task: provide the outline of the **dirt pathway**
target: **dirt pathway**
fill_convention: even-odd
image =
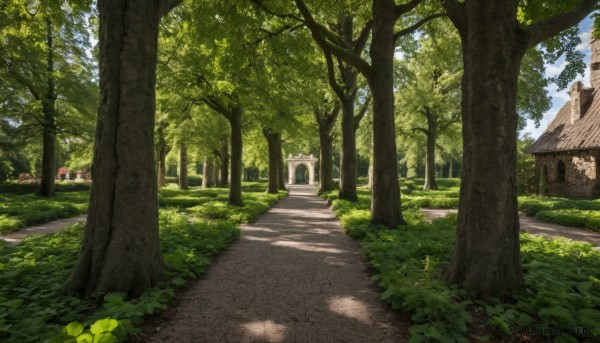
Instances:
[[[325,201],[314,194],[314,188],[292,187],[290,195],[251,225],[243,225],[241,238],[232,248],[217,259],[206,275],[183,293],[179,307],[168,322],[160,324],[160,331],[147,342],[384,342],[402,342],[408,339],[407,325],[378,298],[378,293],[370,280],[366,266],[359,257],[359,244],[344,234]]]
[[[12,233],[0,235],[0,239],[6,241],[10,243],[17,244],[21,243],[27,237],[59,232],[68,226],[78,223],[86,221],[87,215],[83,214],[74,217],[63,219],[53,221],[37,225],[22,228],[18,231]]]
[[[579,228],[570,227],[544,222],[531,217],[527,217],[524,213],[519,213],[521,227],[521,231],[533,234],[539,234],[548,237],[564,237],[575,241],[588,242],[596,246],[595,250],[600,250],[600,233],[595,232]],[[449,213],[455,213],[458,211],[454,209],[422,209],[422,211],[426,217],[434,219],[446,216]]]

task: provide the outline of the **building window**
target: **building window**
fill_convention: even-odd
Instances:
[[[560,182],[565,182],[566,180],[566,167],[563,161],[561,160],[558,161],[557,172],[557,181]]]

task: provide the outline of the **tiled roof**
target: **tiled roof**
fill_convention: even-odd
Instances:
[[[594,89],[592,102],[582,118],[571,124],[570,107],[570,102],[567,102],[560,110],[553,121],[546,130],[532,145],[528,150],[528,153],[543,153],[560,151],[583,150],[594,148],[600,148],[600,92]]]

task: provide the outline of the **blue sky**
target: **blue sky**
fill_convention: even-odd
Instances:
[[[547,89],[549,94],[552,98],[552,108],[544,114],[543,118],[540,122],[540,125],[537,129],[533,121],[529,121],[522,134],[529,134],[534,138],[538,138],[544,131],[554,118],[557,113],[569,98],[568,91],[570,87],[558,92],[556,84],[551,84]],[[589,66],[591,53],[589,44],[591,40],[591,30],[593,22],[592,18],[588,17],[579,24],[581,43],[576,49],[585,54],[585,62],[588,66],[585,71],[585,76],[578,76],[578,78],[570,83],[571,86],[575,81],[582,81],[586,87],[590,87],[589,76]],[[551,77],[560,73],[567,64],[563,57],[554,64],[550,64],[546,65],[546,76]]]

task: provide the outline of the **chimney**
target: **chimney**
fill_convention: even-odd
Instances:
[[[591,43],[591,53],[590,76],[590,81],[592,88],[596,88],[600,87],[600,39],[592,39]]]
[[[572,87],[569,93],[570,95],[571,117],[571,124],[573,124],[583,117],[588,108],[591,101],[593,89],[588,88],[584,88],[582,82],[577,81]]]

